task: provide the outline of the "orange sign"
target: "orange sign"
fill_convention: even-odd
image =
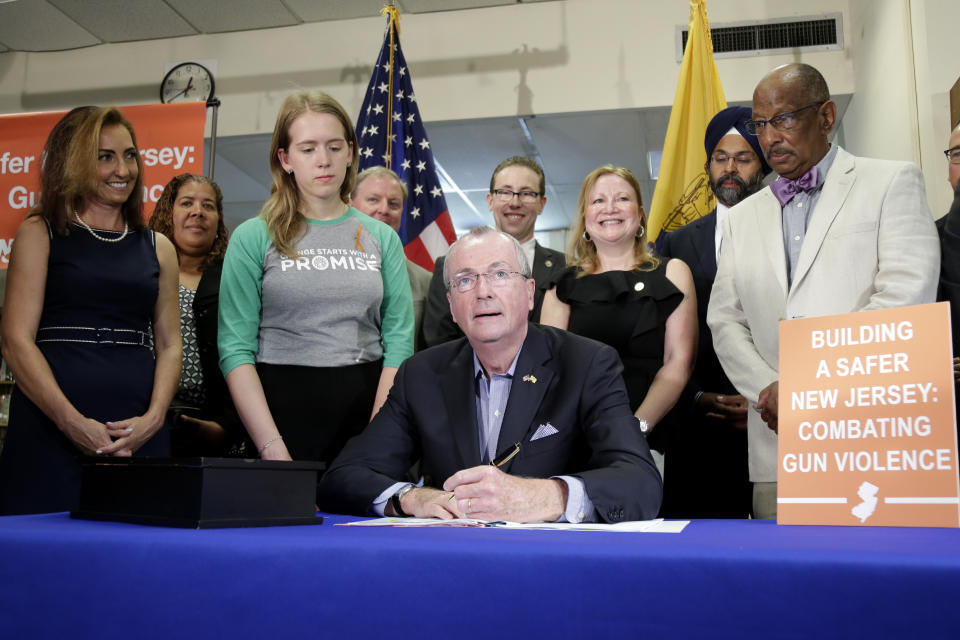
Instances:
[[[202,173],[206,106],[203,102],[177,104],[132,106],[119,108],[134,126],[144,166],[144,214],[148,219],[164,187],[170,179],[182,173]],[[0,232],[0,269],[6,269],[16,229],[39,198],[39,174],[42,148],[50,131],[66,111],[0,115]]]
[[[949,303],[932,304],[787,321],[780,323],[778,524],[960,527],[960,502]]]

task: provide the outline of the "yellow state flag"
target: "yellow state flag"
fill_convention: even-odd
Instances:
[[[704,138],[707,125],[716,113],[727,107],[715,62],[705,0],[690,0],[690,18],[688,35],[675,96],[663,148],[659,174],[648,218],[648,237],[651,242],[655,241],[661,230],[669,232],[709,213],[715,206],[705,167],[706,159]]]

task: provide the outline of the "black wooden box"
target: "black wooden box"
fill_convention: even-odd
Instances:
[[[311,524],[321,524],[322,518],[315,515],[315,497],[318,474],[325,466],[321,462],[275,461],[203,457],[191,458],[110,458],[88,457],[82,459],[82,485],[79,509],[71,514],[74,518],[123,521],[143,524],[192,528],[213,528]]]

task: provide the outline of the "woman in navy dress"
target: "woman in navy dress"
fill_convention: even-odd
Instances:
[[[645,428],[651,448],[662,452],[666,445],[665,425],[692,372],[697,342],[696,298],[691,272],[685,263],[677,259],[664,262],[648,252],[644,212],[639,184],[629,169],[604,165],[590,173],[582,185],[567,269],[555,288],[547,292],[540,321],[601,341],[617,349],[624,366],[623,376],[631,407]]]
[[[6,300],[2,321],[2,351],[17,383],[11,403],[7,439],[0,460],[0,514],[33,513],[76,509],[81,482],[78,456],[169,455],[169,441],[162,421],[178,382],[181,359],[177,290],[177,259],[170,240],[145,228],[142,216],[142,164],[131,124],[114,108],[81,107],[68,113],[54,128],[45,144],[41,201],[18,230],[8,270]]]

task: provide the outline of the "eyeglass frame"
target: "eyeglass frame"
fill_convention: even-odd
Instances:
[[[504,287],[517,276],[526,281],[530,277],[519,271],[515,271],[504,269],[495,269],[495,270],[482,273],[472,272],[460,273],[446,283],[449,291],[456,291],[459,293],[467,293],[473,290],[478,286],[481,276],[493,287]],[[462,280],[469,279],[473,284],[466,289],[462,289],[456,285],[457,280]],[[495,280],[493,276],[499,273],[504,273],[510,277],[500,280]]]
[[[949,148],[943,152],[947,159],[950,164],[960,164],[960,145]],[[954,158],[952,154],[956,154]]]
[[[536,203],[541,199],[542,195],[540,192],[532,191],[533,190],[518,192],[510,189],[496,188],[491,191],[492,195],[501,202],[510,202],[516,196],[521,203],[530,204]],[[528,200],[525,200],[522,194],[532,194],[532,199]]]
[[[745,165],[755,161],[759,162],[759,159],[754,151],[742,151],[735,154],[728,154],[721,152],[725,158],[721,160],[715,158],[716,152],[710,155],[709,160],[710,163],[715,163],[721,166],[727,165],[732,158],[736,165]]]
[[[777,125],[775,121],[779,120],[783,123],[782,119],[789,116],[788,121],[792,122],[796,121],[796,114],[803,111],[814,107],[819,108],[829,101],[819,101],[791,111],[781,113],[774,116],[768,120],[745,120],[744,127],[749,135],[759,136],[765,128],[767,124],[771,124],[776,131],[788,131],[793,129],[793,126],[786,128]]]

